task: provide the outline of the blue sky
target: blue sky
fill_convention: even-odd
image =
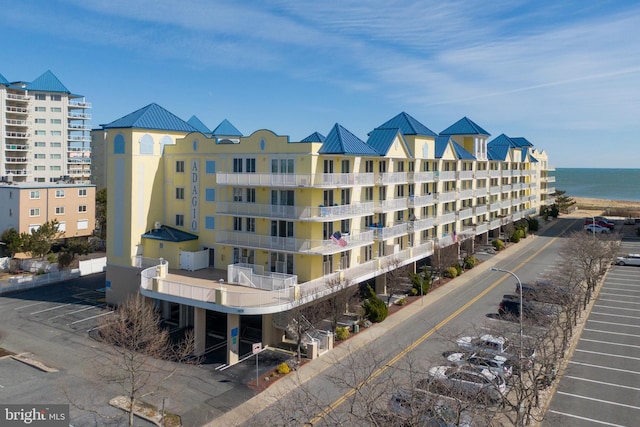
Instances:
[[[92,126],[108,123],[154,101],[187,121],[194,113],[211,129],[226,118],[246,135],[264,127],[299,141],[316,130],[326,135],[336,121],[365,141],[367,132],[404,110],[437,133],[466,115],[496,137],[501,134],[525,137],[548,153],[555,167],[617,167],[640,168],[638,141],[640,117],[640,3],[629,1],[426,1],[352,0],[314,2],[279,0],[270,1],[142,0],[9,0],[0,15],[0,38],[3,42],[0,72],[9,80],[31,81],[49,69],[73,92],[84,95],[92,105]]]

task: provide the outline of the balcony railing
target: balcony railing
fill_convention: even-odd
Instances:
[[[402,223],[393,226],[387,227],[376,227],[372,228],[375,241],[376,240],[385,240],[408,234],[408,223]]]
[[[470,218],[474,216],[473,209],[472,207],[469,208],[463,209],[457,212],[459,221],[460,220],[462,220]]]
[[[479,206],[475,206],[474,211],[475,209],[475,215],[482,215],[488,212],[488,210],[487,205],[477,205]]]
[[[347,205],[310,207],[311,206],[292,206],[278,205],[260,204],[241,202],[218,202],[217,207],[217,213],[224,215],[249,216],[303,220],[324,220],[334,218],[338,219],[366,215],[370,215],[373,210],[374,202],[365,202]]]
[[[333,174],[274,174],[252,173],[216,173],[216,181],[218,185],[240,185],[286,187],[330,187],[353,186],[368,186],[374,184],[374,174],[370,173],[356,174],[349,173]]]
[[[5,157],[5,162],[8,163],[26,163],[29,161],[27,157]]]
[[[68,135],[67,137],[67,141],[72,142],[90,142],[91,140],[90,136],[80,135]]]
[[[7,93],[6,96],[7,99],[14,100],[23,101],[27,101],[31,99],[31,97],[24,95],[11,93]]]
[[[466,180],[473,179],[474,177],[474,171],[464,170],[466,171],[459,171],[458,174],[458,179],[462,180]]]
[[[502,172],[499,170],[495,170],[491,169],[493,170],[489,170],[489,177],[492,178],[499,178],[502,176]]]
[[[457,193],[454,191],[448,191],[450,192],[445,192],[437,193],[437,195],[436,195],[438,203],[445,203],[453,201],[455,201],[457,197]]]
[[[460,200],[467,199],[474,197],[474,191],[471,189],[464,189],[466,190],[462,190],[458,191],[458,197],[456,197]]]
[[[31,124],[31,122],[26,120],[12,119],[7,118],[5,122],[7,126],[18,126],[23,127],[32,125]]]
[[[68,125],[68,128],[72,130],[78,130],[89,131],[91,130],[91,126],[90,125],[78,124],[72,123]]]
[[[408,207],[408,198],[398,198],[394,199],[382,200],[374,201],[374,205],[373,212],[379,213],[380,212],[391,211],[405,209]]]
[[[477,197],[483,197],[487,195],[488,193],[488,189],[485,187],[479,187],[474,190],[474,195]]]
[[[433,228],[435,220],[433,216],[428,218],[424,218],[413,220],[408,223],[408,232],[416,232],[431,228]]]
[[[501,190],[501,187],[499,186],[491,186],[489,189],[489,193],[492,195],[496,195],[500,194]]]
[[[477,170],[475,174],[476,179],[480,179],[487,178],[489,175],[487,170]]]
[[[436,216],[434,222],[435,225],[442,225],[455,222],[456,218],[456,213],[454,212],[449,212],[451,213],[447,213],[440,215]]]
[[[69,101],[68,104],[69,107],[74,108],[92,108],[92,104],[88,102],[80,101]]]
[[[5,144],[5,150],[16,151],[25,151],[30,149],[29,145],[25,144]]]
[[[417,172],[409,173],[408,176],[409,181],[412,181],[416,183],[433,182],[435,182],[435,173],[431,171],[423,171],[421,172]]]
[[[408,182],[408,177],[406,172],[389,172],[387,173],[380,173],[375,175],[375,184],[380,185],[393,184],[400,183],[404,183]]]
[[[493,212],[500,210],[501,206],[501,203],[499,202],[495,202],[490,204],[489,209],[492,213]]]
[[[29,109],[24,107],[19,107],[11,106],[7,105],[5,109],[6,112],[12,113],[27,114],[29,113]]]
[[[457,177],[457,172],[455,171],[437,171],[435,175],[437,180],[444,181],[455,181]]]
[[[434,204],[434,197],[431,193],[427,195],[415,196],[410,196],[408,202],[408,207],[420,207],[432,205]]]
[[[68,120],[91,120],[92,117],[91,114],[85,113],[70,113],[68,116]]]

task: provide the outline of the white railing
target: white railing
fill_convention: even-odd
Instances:
[[[492,178],[497,178],[501,177],[502,174],[500,170],[495,170],[491,169],[493,170],[489,170],[489,177]]]
[[[496,219],[489,222],[489,227],[491,230],[499,228],[501,226],[502,220],[500,219]]]
[[[25,139],[29,137],[30,135],[29,133],[25,132],[6,131],[5,133],[7,138],[18,138]]]
[[[373,229],[374,240],[385,240],[396,237],[406,235],[408,231],[408,223],[402,223],[390,227],[374,228]]]
[[[492,186],[489,188],[489,192],[491,195],[495,195],[500,194],[501,190],[501,187],[499,186]]]
[[[265,272],[264,267],[260,265],[242,263],[232,264],[227,266],[227,278],[228,282],[270,291],[281,290],[294,286],[298,284],[298,280],[296,275],[267,271]]]
[[[455,171],[438,171],[436,174],[437,179],[441,181],[449,181],[456,180],[456,176],[457,172]]]
[[[487,195],[488,193],[488,189],[485,187],[479,187],[474,190],[474,195],[477,197],[482,197]]]
[[[468,208],[458,211],[458,219],[461,220],[467,219],[472,217],[473,216],[474,216],[472,207]]]
[[[375,183],[379,185],[384,184],[390,184],[403,183],[408,182],[407,172],[389,172],[387,173],[380,173],[375,175]]]
[[[479,206],[475,206],[475,215],[481,215],[487,213],[488,211],[487,205],[477,205]]]
[[[5,123],[10,126],[30,126],[31,124],[31,122],[26,120],[12,119],[7,118]]]
[[[489,210],[492,211],[498,211],[501,207],[501,203],[499,202],[494,202],[489,205]]]
[[[5,110],[8,112],[15,113],[28,114],[29,112],[28,108],[18,107],[10,106],[6,106]]]
[[[474,171],[466,170],[462,171],[459,171],[459,174],[458,179],[462,180],[466,180],[473,179],[474,177]]]
[[[217,213],[224,215],[240,215],[257,216],[269,218],[279,218],[305,220],[310,220],[337,217],[350,217],[366,215],[370,215],[373,210],[374,202],[363,202],[355,204],[346,205],[309,207],[311,206],[294,206],[278,205],[260,204],[241,202],[219,202],[217,205]]]
[[[216,174],[216,181],[218,185],[241,185],[264,186],[287,187],[328,187],[349,186],[374,185],[374,174],[370,173],[355,174],[351,173],[311,174],[275,174],[253,173],[224,173],[220,172]]]
[[[484,233],[488,231],[488,223],[484,223],[480,224],[475,227],[475,233],[478,234]]]
[[[395,199],[382,200],[374,201],[374,212],[380,212],[384,211],[395,210],[406,209],[408,205],[408,201],[407,198],[399,198]]]
[[[445,192],[437,193],[436,195],[438,203],[443,203],[450,202],[456,200],[458,194],[454,191],[448,191],[450,192]]]
[[[475,174],[476,179],[480,179],[487,178],[489,175],[487,170],[477,170]]]
[[[409,199],[408,203],[408,207],[420,207],[424,206],[433,205],[434,203],[434,197],[431,193],[427,195],[415,196],[410,196]]]
[[[472,189],[466,189],[464,190],[460,190],[458,193],[458,197],[456,197],[460,200],[467,199],[474,197],[474,190]]]
[[[417,219],[408,223],[409,228],[408,229],[409,232],[415,232],[423,230],[434,227],[434,217],[425,218]]]
[[[68,104],[69,107],[80,108],[92,108],[92,104],[88,102],[80,101],[69,101]]]
[[[23,101],[27,101],[31,99],[31,97],[24,95],[11,93],[7,93],[6,96],[7,99]]]
[[[454,212],[450,212],[452,213],[447,213],[440,215],[436,216],[434,222],[435,225],[441,225],[455,222],[456,218],[456,213]]]
[[[409,177],[408,175],[409,180],[412,180],[417,183],[430,182],[434,182],[435,180],[435,173],[432,171],[424,171],[422,172],[417,172],[409,173]]]

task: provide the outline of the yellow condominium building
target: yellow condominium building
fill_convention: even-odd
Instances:
[[[404,112],[372,130],[364,141],[337,123],[325,136],[317,132],[298,142],[264,129],[245,136],[226,120],[210,133],[187,123],[153,103],[93,132],[105,152],[108,195],[108,222],[107,301],[117,303],[136,291],[159,302],[164,317],[184,327],[194,327],[199,354],[218,344],[226,345],[227,363],[233,363],[257,341],[267,345],[280,342],[287,327],[280,314],[304,304],[310,304],[332,292],[337,282],[350,286],[374,279],[377,289],[384,292],[384,272],[391,266],[412,266],[433,254],[434,248],[451,245],[467,239],[485,244],[504,224],[537,214],[541,205],[553,202],[548,177],[547,155],[524,138],[501,135],[490,141],[490,134],[466,117],[437,134]]]

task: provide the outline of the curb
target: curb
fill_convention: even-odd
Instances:
[[[30,366],[34,367],[44,372],[51,373],[59,372],[59,370],[48,366],[41,362],[34,359],[30,357],[30,353],[22,353],[15,355],[10,355],[11,358],[18,361]]]

